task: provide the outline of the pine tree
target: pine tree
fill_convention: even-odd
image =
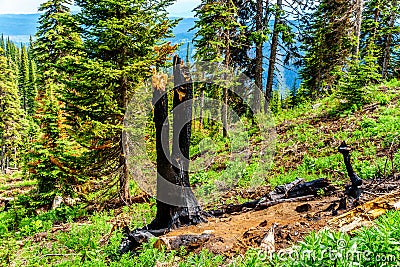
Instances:
[[[34,113],[35,114],[37,106],[37,96],[38,92],[37,87],[37,68],[33,53],[34,53],[33,48],[33,39],[31,35],[30,37],[29,45],[27,49],[28,56],[29,76],[28,97],[28,104],[29,110],[28,114],[32,117]]]
[[[375,56],[376,52],[375,47],[372,42],[369,46],[369,50],[367,54],[362,61],[356,60],[353,62],[349,63],[349,66],[346,72],[344,72],[338,83],[339,83],[339,95],[343,98],[347,100],[346,106],[349,108],[361,106],[367,103],[370,95],[367,86],[373,84],[378,84],[381,80],[381,76],[378,70],[377,57]]]
[[[85,56],[78,58],[69,57],[66,61],[70,66],[65,65],[67,72],[70,71],[71,79],[66,81],[67,85],[63,94],[63,99],[68,116],[67,120],[71,128],[73,136],[87,151],[84,157],[86,162],[84,169],[86,175],[95,179],[103,177],[119,177],[119,193],[121,201],[130,202],[129,183],[129,176],[125,152],[127,145],[126,140],[123,136],[123,118],[130,97],[143,80],[151,75],[151,66],[160,66],[165,59],[159,57],[154,49],[156,45],[171,34],[171,28],[176,22],[167,18],[166,8],[174,1],[149,1],[145,0],[135,1],[129,0],[119,1],[115,0],[103,1],[83,1],[79,0],[74,2],[82,9],[77,16],[82,25],[80,29],[82,33]]]
[[[0,55],[2,56],[6,56],[6,43],[4,37],[4,36],[2,33],[0,40],[0,47],[1,53]]]
[[[29,66],[32,71],[29,77],[30,90],[34,91],[37,84],[37,111],[34,118],[40,127],[40,131],[33,136],[32,147],[28,152],[27,158],[30,177],[38,179],[39,193],[53,193],[72,194],[72,187],[79,184],[78,174],[74,167],[75,156],[79,154],[79,148],[70,140],[65,122],[65,113],[62,109],[63,105],[60,99],[60,92],[66,89],[62,82],[64,74],[60,66],[64,57],[76,52],[75,43],[79,43],[78,33],[74,32],[77,28],[67,6],[71,1],[50,0],[40,6],[39,11],[44,12],[39,19],[39,26],[35,41],[31,48],[33,56]],[[39,76],[35,77],[35,61]]]
[[[300,74],[303,80],[301,93],[308,97],[314,98],[332,93],[335,85],[340,77],[340,71],[346,64],[351,57],[354,49],[354,42],[355,38],[354,31],[355,26],[353,16],[354,3],[350,1],[323,0],[312,13],[305,16],[303,20],[304,26],[304,36],[302,41],[302,45],[305,52],[303,60],[303,65]]]
[[[33,106],[34,96],[28,96],[29,92],[29,79],[30,75],[29,70],[29,62],[28,57],[27,50],[25,45],[22,45],[20,51],[21,51],[20,55],[19,66],[19,80],[18,84],[19,88],[19,93],[21,97],[21,101],[22,107],[27,115],[29,112],[31,115]]]
[[[38,92],[37,87],[36,68],[36,64],[32,56],[29,56],[29,72],[28,87],[27,91],[28,109],[28,113],[31,117],[35,114],[37,106],[37,94]]]
[[[241,46],[241,42],[237,41],[241,39],[243,28],[244,28],[238,21],[238,8],[232,0],[226,0],[216,1],[204,0],[196,9],[196,15],[199,19],[196,23],[197,32],[194,39],[196,50],[195,59],[207,62],[217,62],[221,63],[227,68],[235,67],[233,58],[234,53],[234,49]],[[228,96],[228,86],[223,86],[222,96],[223,100],[222,112],[223,136],[227,138],[228,132],[228,120],[227,116]]]
[[[390,78],[393,74],[395,72],[396,66],[392,64],[392,57],[395,53],[396,49],[400,44],[400,28],[396,23],[400,16],[400,7],[397,0],[386,1],[378,0],[370,0],[365,4],[364,16],[361,33],[361,51],[362,57],[368,54],[370,44],[374,42],[375,50],[375,55],[377,58],[377,63],[380,67],[380,72],[383,79]]]
[[[18,95],[18,89],[12,68],[10,66],[6,57],[2,55],[3,53],[2,48],[0,48],[0,121],[0,158],[1,170],[4,171],[12,163],[14,167],[18,166],[18,153],[21,146],[22,132],[25,126],[23,111],[20,106],[20,103]]]
[[[258,90],[254,90],[252,108],[256,112],[261,111],[262,95],[263,85],[265,56],[264,53],[265,46],[268,39],[270,30],[269,28],[270,10],[268,1],[258,0],[233,0],[233,2],[237,8],[238,23],[241,25],[240,31],[233,38],[235,45],[231,47],[232,53],[232,65],[248,77],[253,80]]]
[[[270,53],[269,62],[267,81],[265,93],[266,101],[266,106],[270,103],[272,99],[273,85],[276,63],[278,48],[279,36],[281,32],[281,24],[282,26],[281,20],[282,12],[283,14],[282,0],[278,0],[277,3],[275,12],[275,16],[273,32],[272,37]]]

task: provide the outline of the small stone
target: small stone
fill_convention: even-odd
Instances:
[[[60,196],[55,196],[54,201],[53,199],[52,209],[55,209],[59,207],[63,202],[63,198]]]
[[[300,213],[305,212],[307,212],[311,210],[312,208],[312,206],[311,205],[307,203],[308,204],[304,204],[297,207],[296,208],[295,210]]]

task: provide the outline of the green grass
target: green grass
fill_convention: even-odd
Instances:
[[[0,266],[157,266],[240,266],[395,266],[400,260],[400,212],[390,212],[378,219],[373,227],[360,229],[350,235],[326,230],[308,235],[303,242],[294,245],[290,254],[284,253],[268,255],[259,250],[250,248],[245,255],[237,255],[229,258],[219,255],[215,255],[205,250],[198,253],[188,253],[184,250],[169,252],[152,248],[154,240],[142,246],[136,254],[118,255],[117,251],[122,237],[121,230],[112,233],[109,242],[103,245],[99,241],[108,234],[117,215],[131,219],[130,228],[143,227],[155,217],[155,200],[142,204],[136,204],[118,211],[106,211],[89,214],[81,207],[70,207],[62,206],[58,209],[36,215],[34,206],[44,200],[21,196],[8,212],[0,212]],[[370,88],[374,93],[370,98],[370,104],[377,104],[376,109],[366,110],[368,106],[343,109],[340,100],[333,97],[318,100],[321,105],[316,106],[311,103],[306,103],[294,109],[281,111],[275,115],[276,124],[287,127],[285,133],[278,137],[275,160],[269,170],[260,167],[259,158],[255,157],[244,164],[232,162],[228,159],[230,144],[223,138],[213,138],[217,157],[210,167],[191,176],[192,181],[197,187],[199,196],[208,197],[215,190],[219,180],[245,188],[268,184],[272,187],[292,181],[299,177],[308,180],[325,177],[341,186],[348,180],[342,157],[337,151],[336,145],[345,140],[353,149],[352,159],[355,170],[364,179],[378,177],[400,170],[400,152],[396,151],[400,144],[400,101],[396,100],[399,94],[399,81],[391,81],[383,85]],[[218,132],[217,126],[204,132],[194,132],[190,155],[200,154],[200,148],[195,146],[204,137]],[[0,190],[4,190],[35,185],[35,181],[23,181],[8,185],[1,185]],[[231,199],[227,199],[226,203],[240,203],[247,200],[238,195]],[[139,189],[133,181],[131,187],[133,194],[139,194]],[[64,224],[64,230],[53,231],[55,225]],[[257,132],[246,122],[250,131]],[[6,180],[11,177],[2,176],[1,180]],[[19,203],[30,203],[31,207]],[[250,142],[257,143],[256,137]],[[155,149],[149,145],[149,150]],[[363,256],[353,257],[359,254]]]
[[[33,180],[27,180],[23,181],[17,182],[10,184],[0,185],[0,190],[8,190],[16,188],[27,187],[33,186],[37,185],[37,181]]]
[[[364,107],[359,107],[355,110],[351,109],[344,110],[340,101],[333,96],[318,100],[319,105],[313,108],[310,102],[288,111],[284,110],[276,115],[276,122],[285,126],[286,130],[285,135],[280,135],[277,147],[278,155],[289,150],[279,161],[274,162],[273,172],[269,174],[269,183],[274,186],[291,181],[299,177],[308,180],[323,177],[339,182],[346,179],[346,173],[342,157],[337,152],[337,147],[342,141],[346,141],[348,145],[352,147],[352,160],[356,171],[364,180],[383,176],[400,169],[400,163],[398,153],[395,149],[400,145],[400,108],[398,99],[400,82],[393,80],[383,85],[371,87],[372,94],[369,99],[370,104]],[[375,104],[377,109],[363,110]],[[305,150],[296,150],[297,147],[305,147]]]
[[[97,213],[90,217],[90,221],[84,225],[72,223],[72,227],[70,231],[53,233],[47,231],[47,236],[40,242],[33,242],[32,237],[19,240],[7,235],[0,238],[0,266],[6,266],[11,261],[17,266],[154,266],[158,264],[176,263],[180,266],[202,266],[207,267],[222,266],[322,266],[394,266],[400,259],[400,212],[390,212],[378,219],[373,227],[361,229],[350,235],[339,232],[323,230],[318,233],[312,232],[301,242],[292,247],[291,252],[285,251],[271,255],[256,249],[249,249],[245,256],[239,255],[229,259],[220,255],[215,255],[205,250],[197,254],[188,253],[184,250],[168,252],[153,248],[154,240],[147,244],[143,245],[136,255],[126,254],[121,256],[117,252],[122,235],[119,231],[113,233],[108,243],[102,246],[99,242],[103,236],[107,234],[112,226],[107,222],[113,218],[115,214],[111,213]]]

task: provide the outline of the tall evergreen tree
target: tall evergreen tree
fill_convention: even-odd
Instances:
[[[356,0],[356,16],[355,33],[356,37],[355,52],[355,58],[358,58],[359,56],[360,45],[361,39],[361,32],[363,17],[364,4],[364,0]]]
[[[338,72],[345,66],[353,52],[354,44],[354,25],[353,12],[355,3],[350,1],[322,0],[317,7],[313,7],[313,12],[305,16],[303,20],[304,25],[304,34],[302,44],[305,54],[303,61],[303,65],[300,74],[303,80],[301,92],[307,97],[316,97],[331,93],[340,76]]]
[[[386,1],[378,0],[371,0],[366,3],[363,18],[364,16],[361,31],[361,36],[362,40],[361,49],[362,57],[367,56],[369,52],[369,46],[372,42],[375,47],[375,55],[377,58],[380,71],[382,78],[385,79],[393,74],[396,67],[391,62],[396,49],[400,44],[400,26],[396,22],[400,17],[400,7],[397,0]]]
[[[248,77],[253,80],[258,90],[254,90],[253,98],[253,110],[257,112],[261,110],[261,101],[263,86],[265,55],[265,51],[266,43],[269,37],[270,30],[268,24],[270,17],[269,1],[257,0],[233,0],[233,2],[237,8],[239,26],[242,25],[240,34],[234,36],[234,41],[235,45],[231,47],[232,53],[232,65],[236,68],[241,70]]]
[[[33,138],[32,148],[29,150],[27,162],[31,177],[38,179],[39,191],[44,193],[58,191],[65,194],[71,194],[71,188],[79,182],[76,177],[77,173],[73,166],[74,159],[73,155],[79,155],[78,148],[73,146],[68,134],[68,130],[65,123],[65,113],[62,109],[63,105],[60,99],[60,94],[65,88],[62,82],[64,73],[60,66],[64,57],[76,52],[76,48],[79,44],[79,36],[77,32],[77,26],[72,17],[68,6],[72,2],[68,0],[51,0],[42,4],[38,10],[43,12],[39,20],[40,25],[32,48],[33,58],[37,63],[38,77],[34,76],[35,62],[31,61],[29,66],[32,71],[28,81],[34,91],[36,83],[38,87],[37,101],[38,105],[35,120],[40,125],[40,130]]]
[[[216,1],[204,0],[196,9],[196,15],[199,19],[196,23],[196,27],[198,30],[194,37],[195,47],[197,48],[195,56],[198,60],[209,62],[219,62],[224,64],[227,68],[234,67],[233,54],[235,48],[240,47],[241,43],[239,42],[242,31],[244,27],[238,22],[238,8],[232,0],[222,0]],[[227,108],[228,104],[228,86],[223,86],[222,98],[223,98],[222,114],[223,136],[227,138],[228,128]]]
[[[0,45],[1,53],[0,55],[5,56],[6,54],[6,42],[4,38],[4,36],[2,33],[0,40]]]
[[[279,36],[281,32],[282,28],[281,30],[282,25],[281,20],[282,13],[283,11],[282,0],[278,0],[275,9],[275,13],[274,26],[272,36],[270,54],[268,68],[268,72],[266,88],[265,93],[266,100],[266,104],[268,105],[272,99],[273,83],[274,79],[274,75],[276,66],[276,62],[279,42]]]
[[[171,28],[176,22],[167,18],[166,8],[174,1],[170,0],[151,1],[145,0],[125,0],[121,1],[113,0],[93,0],[85,1],[79,0],[74,2],[82,9],[77,16],[80,22],[86,56],[78,59],[70,56],[67,61],[69,65],[66,70],[71,72],[72,78],[66,81],[67,86],[63,95],[66,110],[68,114],[68,123],[72,128],[73,138],[88,150],[85,156],[86,161],[85,174],[91,177],[98,178],[106,176],[119,177],[119,194],[122,201],[130,202],[129,183],[129,177],[126,152],[127,144],[123,134],[123,118],[130,97],[143,80],[151,75],[151,67],[160,65],[159,61],[163,61],[154,50],[155,46],[171,34]]]
[[[31,106],[33,106],[33,103],[34,99],[30,99],[29,95],[28,97],[29,91],[29,79],[30,75],[29,70],[29,62],[28,57],[27,50],[25,45],[22,45],[20,51],[21,51],[20,55],[19,66],[19,93],[21,97],[21,101],[22,107],[27,114],[32,112],[31,111]]]
[[[12,68],[10,66],[6,57],[2,55],[3,53],[2,48],[0,48],[0,150],[0,163],[2,172],[9,167],[11,162],[16,167],[18,163],[18,153],[21,146],[22,134],[22,129],[24,129],[24,118],[23,111],[21,108],[18,93],[18,89]]]

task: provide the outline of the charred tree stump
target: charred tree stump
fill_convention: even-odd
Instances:
[[[361,191],[358,186],[361,186],[363,182],[361,178],[357,176],[357,175],[354,171],[352,165],[351,166],[350,153],[351,149],[349,148],[345,142],[344,142],[339,146],[338,150],[343,156],[344,157],[344,161],[348,175],[350,179],[351,183],[351,185],[346,188],[346,194],[357,199],[358,199],[361,193]]]
[[[188,67],[183,62],[179,57],[175,56],[173,64],[174,77],[173,122],[172,154],[170,153],[169,142],[168,96],[166,90],[167,75],[163,74],[153,75],[153,93],[154,119],[156,131],[157,175],[157,211],[156,218],[148,225],[142,229],[137,229],[133,231],[126,231],[125,236],[120,247],[120,252],[127,252],[136,249],[142,242],[147,242],[150,237],[161,235],[180,226],[196,224],[206,221],[202,211],[190,187],[189,176],[189,152],[191,135],[192,119],[192,112],[193,86]]]

